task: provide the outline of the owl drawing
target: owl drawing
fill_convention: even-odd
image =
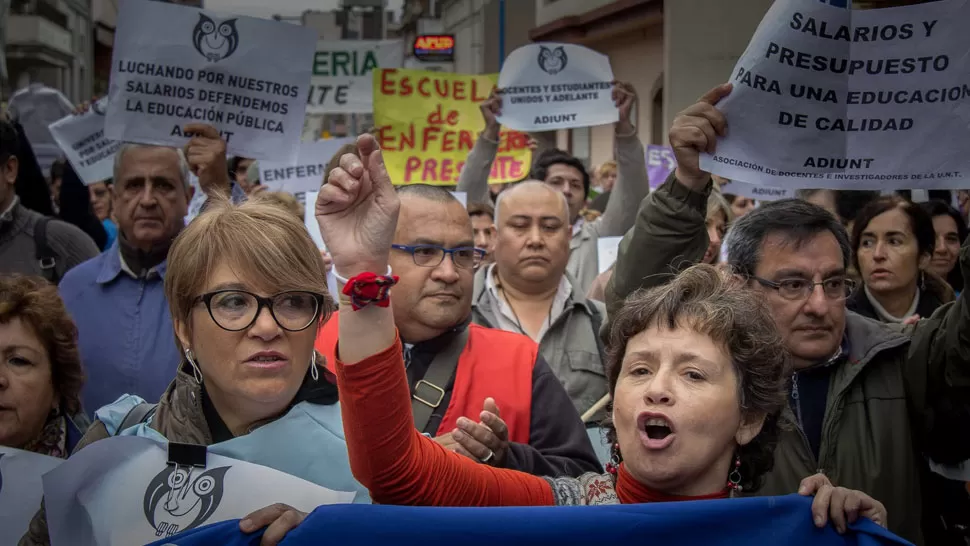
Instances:
[[[540,68],[551,75],[557,74],[565,68],[567,63],[567,56],[562,45],[554,49],[550,49],[544,46],[540,46],[540,51],[538,61]]]
[[[199,53],[211,61],[216,62],[231,56],[238,46],[238,33],[236,27],[236,19],[231,19],[218,24],[212,19],[201,13],[200,18],[193,31],[193,44]]]

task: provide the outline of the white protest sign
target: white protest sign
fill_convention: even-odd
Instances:
[[[186,124],[197,122],[214,126],[226,142],[230,154],[259,159],[289,158],[296,154],[303,127],[316,34],[310,29],[285,23],[246,17],[226,17],[190,7],[146,0],[124,0],[119,11],[114,47],[105,133],[109,139],[180,147],[188,141],[182,130]]]
[[[318,42],[313,60],[310,92],[308,97],[307,112],[312,114],[327,113],[368,113],[373,111],[373,92],[372,73],[375,69],[388,68],[399,68],[403,65],[404,51],[403,41],[397,40],[370,41],[358,40]]]
[[[807,0],[777,0],[771,7],[731,75],[734,91],[717,105],[727,118],[729,129],[727,136],[718,140],[716,154],[701,156],[701,168],[725,177],[775,187],[853,189],[960,188],[970,184],[970,155],[965,151],[970,135],[970,37],[965,24],[970,18],[970,1],[946,0],[905,7],[867,10],[849,10]]]
[[[454,191],[450,193],[459,201],[463,206],[467,208],[467,192],[460,192]]]
[[[86,185],[101,182],[112,177],[114,156],[121,144],[105,137],[105,109],[107,105],[107,97],[93,103],[88,111],[80,115],[69,115],[50,125],[49,129],[53,137],[78,175]]]
[[[731,181],[721,187],[722,193],[729,194],[762,201],[771,201],[796,197],[794,189],[776,188],[734,181]]]
[[[351,503],[356,493],[335,491],[268,467],[210,453],[206,457],[206,468],[168,465],[165,445],[145,437],[117,436],[98,441],[75,453],[68,461],[44,476],[44,495],[52,544],[71,544],[75,546],[116,546],[151,543],[205,525],[242,517],[256,510],[278,502],[286,503],[302,511],[311,511],[320,505]]]
[[[602,273],[609,269],[616,261],[618,253],[618,246],[622,240],[622,236],[616,236],[612,237],[601,237],[597,239],[598,265],[598,272]]]
[[[42,476],[63,463],[62,459],[55,458],[26,451],[0,446],[0,544],[17,544],[27,530],[31,520],[39,508],[43,497]]]
[[[307,191],[305,194],[305,204],[304,208],[305,212],[305,225],[313,241],[320,250],[327,250],[322,237],[318,223],[315,216],[315,205],[319,191]]]
[[[498,80],[498,87],[502,89],[502,115],[497,118],[503,126],[522,131],[543,131],[608,124],[619,121],[619,113],[612,99],[613,74],[608,57],[579,45],[555,43],[542,43],[522,46],[511,53],[506,59]]]
[[[259,161],[260,183],[272,191],[284,191],[293,194],[311,191],[317,191],[327,176],[326,166],[336,152],[345,144],[355,142],[350,138],[340,138],[336,139],[325,139],[312,142],[300,142],[297,159],[293,162]]]

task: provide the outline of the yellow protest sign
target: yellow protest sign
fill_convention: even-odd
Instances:
[[[499,75],[467,75],[403,69],[374,70],[374,121],[388,171],[395,184],[422,183],[436,185],[457,185],[461,169],[479,134],[485,127],[478,104],[487,99]],[[489,183],[515,182],[526,177],[531,166],[532,153],[528,146],[528,136],[520,132],[503,130]]]

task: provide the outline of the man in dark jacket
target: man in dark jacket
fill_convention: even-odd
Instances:
[[[970,417],[970,305],[962,298],[902,331],[845,310],[850,249],[846,232],[836,219],[819,207],[793,199],[766,204],[738,221],[727,236],[728,260],[734,272],[748,278],[750,287],[764,298],[791,353],[795,369],[787,417],[796,425],[784,433],[775,452],[775,465],[759,494],[778,495],[797,489],[800,479],[823,471],[836,485],[862,490],[887,505],[890,530],[915,543],[923,544],[920,498],[927,458],[943,464],[954,464],[970,457]],[[728,123],[714,105],[731,91],[729,85],[716,88],[676,118],[669,136],[679,167],[667,182],[643,201],[635,227],[624,237],[606,297],[611,311],[636,289],[664,284],[677,269],[699,262],[708,245],[704,206],[712,187],[711,176],[699,168],[699,152],[714,150],[717,135],[723,135]],[[970,239],[960,252],[964,277],[970,277]]]

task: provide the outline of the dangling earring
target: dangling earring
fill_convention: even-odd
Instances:
[[[314,350],[312,354],[310,368],[311,377],[313,380],[315,382],[319,380],[319,373],[316,361],[316,351]]]
[[[619,444],[615,443],[612,447],[611,452],[611,457],[609,462],[605,466],[605,470],[610,474],[616,478],[618,472],[618,468],[621,462],[619,451]]]
[[[739,493],[743,492],[743,488],[740,484],[742,477],[739,470],[741,465],[740,455],[736,455],[733,471],[729,475],[727,487],[734,492]]]
[[[921,270],[920,273],[920,288],[921,292],[926,290],[925,281],[925,270]]]
[[[184,352],[185,357],[187,361],[190,365],[192,369],[194,378],[200,386],[203,382],[201,371],[196,363],[193,358],[193,354],[191,349],[186,348]]]

